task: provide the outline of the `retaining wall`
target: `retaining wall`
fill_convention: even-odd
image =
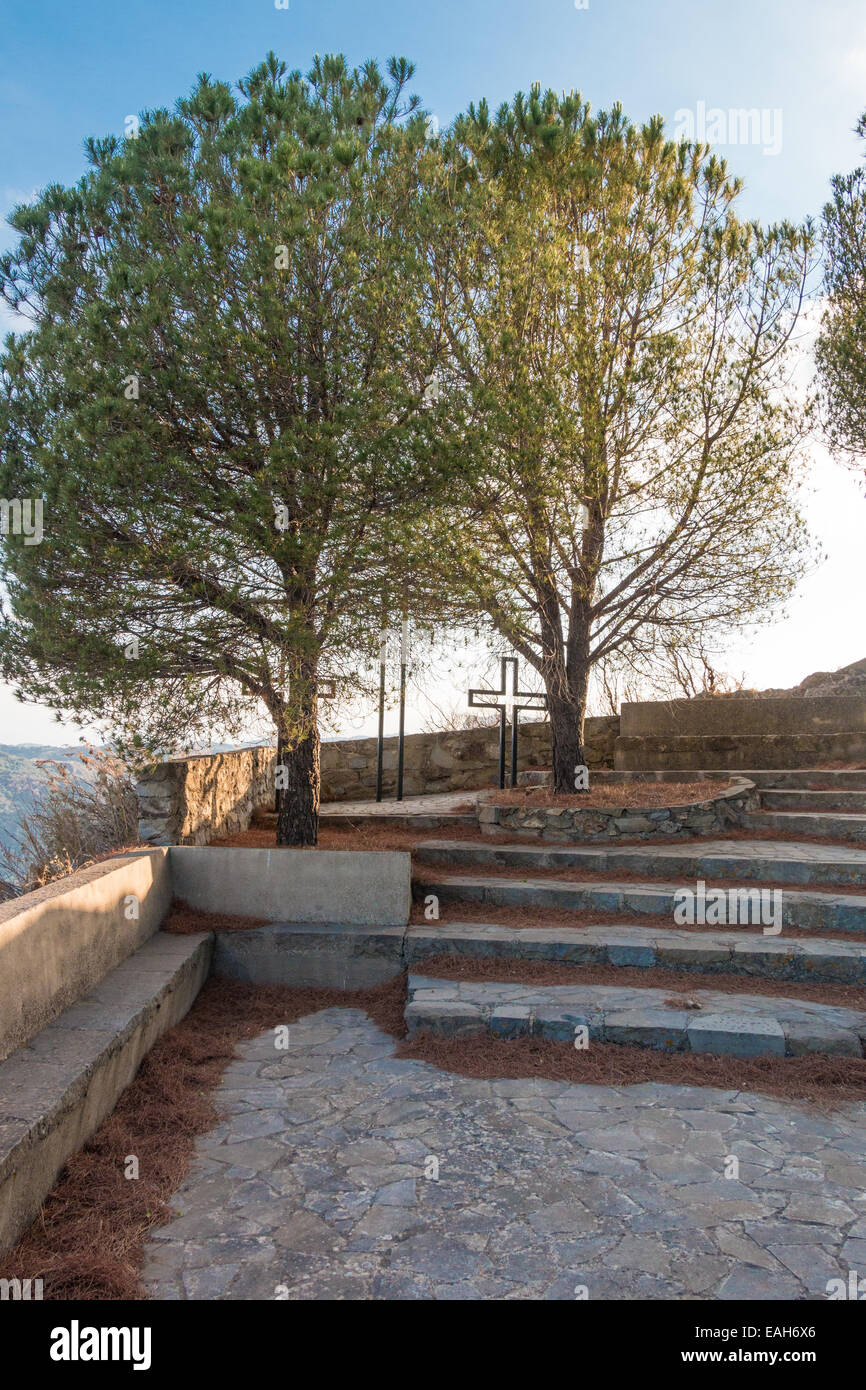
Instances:
[[[169,854],[174,896],[202,911],[263,918],[275,922],[338,923],[350,926],[405,927],[411,904],[411,860],[408,852],[368,851],[172,847]]]
[[[254,810],[273,801],[276,749],[263,746],[226,753],[197,755],[154,765],[138,785],[140,838],[150,845],[206,845],[216,838],[248,829]],[[498,778],[498,727],[406,735],[404,755],[404,792],[406,796],[495,786]],[[375,737],[321,743],[321,801],[373,800],[376,788],[377,742]],[[613,717],[587,719],[585,733],[589,767],[612,768],[619,720]],[[546,722],[520,724],[518,770],[549,766],[551,759],[550,729]],[[386,798],[395,796],[398,740],[395,736],[384,740],[383,788]]]
[[[248,828],[254,809],[274,798],[275,747],[258,746],[224,753],[196,755],[155,764],[136,786],[139,802],[139,836],[144,843],[154,845],[206,845],[214,838],[240,832]]]
[[[621,738],[641,737],[734,736],[762,735],[766,736],[834,734],[845,732],[866,734],[866,697],[770,698],[734,698],[717,697],[665,701],[625,702],[621,708]]]
[[[479,823],[482,833],[491,836],[519,833],[550,843],[613,842],[623,837],[629,840],[670,839],[679,835],[702,835],[728,830],[744,823],[745,811],[758,807],[759,801],[753,782],[742,779],[702,802],[659,807],[624,801],[619,807],[568,808],[489,803],[479,807]]]

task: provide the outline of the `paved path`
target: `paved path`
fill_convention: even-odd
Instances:
[[[474,808],[479,794],[475,791],[433,794],[405,798],[398,802],[392,795],[380,802],[373,800],[347,801],[321,803],[319,816],[328,817],[346,816],[350,819],[359,815],[381,817],[416,815],[421,817],[436,814],[452,813],[459,808]]]
[[[153,1235],[144,1272],[153,1297],[165,1299],[575,1299],[584,1288],[589,1299],[826,1299],[827,1282],[866,1268],[866,1104],[851,1105],[830,1115],[750,1094],[649,1084],[617,1089],[541,1081],[473,1081],[393,1057],[393,1044],[360,1011],[331,1009],[292,1024],[288,1051],[276,1051],[273,1033],[243,1045],[225,1074],[218,1099],[226,1119],[198,1142],[194,1169],[173,1201],[180,1214]],[[739,1159],[739,1179],[723,1177],[728,1155]]]

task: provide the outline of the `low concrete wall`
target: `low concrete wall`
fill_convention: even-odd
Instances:
[[[187,844],[205,845],[215,838],[248,829],[254,809],[273,799],[276,750],[272,747],[261,746],[217,754],[204,754],[181,759],[174,759],[152,766],[136,788],[139,801],[139,832],[142,842],[155,845]]]
[[[620,736],[624,738],[643,737],[675,737],[692,736],[808,735],[858,732],[866,736],[866,697],[770,698],[734,698],[716,697],[650,702],[623,703],[621,710]]]
[[[169,852],[172,882],[175,897],[202,911],[263,918],[275,922],[338,923],[349,926],[404,927],[408,921],[411,902],[411,856],[404,852],[335,851],[319,850],[173,847]]]
[[[85,869],[0,906],[0,1060],[28,1040],[152,936],[157,930],[172,900],[167,854],[160,850],[120,856]]]
[[[212,950],[212,935],[173,937],[160,934],[148,941],[134,958],[121,963],[95,990],[42,1030],[33,1041],[0,1064],[0,1252],[8,1248],[34,1218],[66,1161],[85,1144],[134,1078],[143,1059],[160,1036],[185,1016],[208,975]]]

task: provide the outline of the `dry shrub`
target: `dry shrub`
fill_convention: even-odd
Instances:
[[[67,875],[109,853],[138,845],[138,803],[131,768],[109,750],[90,746],[76,755],[79,768],[51,759],[37,761],[47,781],[37,793],[34,808],[21,818],[20,828],[12,848],[3,851],[0,862],[15,894],[25,893]]]

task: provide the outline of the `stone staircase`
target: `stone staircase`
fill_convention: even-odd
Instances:
[[[748,813],[747,822],[753,829],[770,830],[790,834],[866,842],[866,770],[798,770],[747,772],[759,789],[762,810]]]
[[[570,1046],[600,1043],[737,1057],[792,1057],[815,1053],[861,1058],[866,1054],[866,994],[855,987],[866,984],[866,846],[829,843],[837,838],[866,840],[866,772],[793,771],[745,773],[761,786],[762,809],[749,815],[747,827],[802,832],[809,840],[697,839],[632,846],[513,844],[441,839],[425,841],[416,849],[413,894],[420,903],[436,897],[441,919],[410,926],[404,949],[410,973],[406,1021],[411,1035],[425,1030],[451,1037],[537,1038]],[[780,916],[772,926],[754,912],[736,925],[677,927],[673,913],[678,894],[701,881],[708,896],[722,888],[749,903],[776,898]],[[563,985],[515,980],[514,961],[604,969],[604,984],[569,973]],[[424,963],[440,955],[475,960],[471,978],[438,978]],[[563,912],[579,911],[591,924],[562,925]],[[664,971],[676,976],[665,989]],[[616,970],[629,971],[617,985]],[[593,925],[592,913],[607,920]]]

